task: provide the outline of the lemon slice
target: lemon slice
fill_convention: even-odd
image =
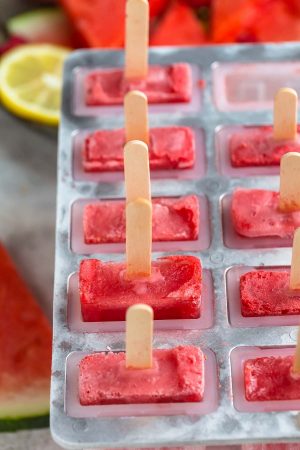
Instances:
[[[57,125],[59,121],[61,94],[63,61],[70,52],[65,48],[53,45],[35,44],[37,45],[22,45],[10,51],[1,59],[0,68],[0,96],[3,103],[10,111],[23,118],[50,125]]]

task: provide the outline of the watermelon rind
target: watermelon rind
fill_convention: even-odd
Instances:
[[[12,432],[22,430],[34,429],[45,428],[49,428],[49,414],[44,414],[46,415],[41,415],[23,418],[16,418],[0,419],[0,432]]]
[[[45,386],[38,387],[33,385],[23,393],[18,392],[14,394],[0,393],[0,432],[15,431],[23,429],[40,428],[49,427],[49,387],[48,383],[43,383]]]

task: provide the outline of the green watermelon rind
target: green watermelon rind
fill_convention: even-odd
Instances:
[[[30,385],[17,390],[14,392],[0,391],[0,432],[16,431],[25,429],[44,428],[49,426],[49,411],[50,407],[49,390],[49,380],[47,379],[35,381]]]
[[[48,428],[49,426],[49,414],[45,414],[43,415],[39,415],[31,417],[19,418],[14,418],[0,419],[0,432],[12,432],[16,431],[29,429]]]

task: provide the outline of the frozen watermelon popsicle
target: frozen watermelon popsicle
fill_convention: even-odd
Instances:
[[[293,372],[293,364],[294,360],[293,356],[280,356],[278,357],[273,356],[269,357],[262,357],[245,361],[244,369],[245,389],[245,396],[248,401],[264,401],[287,400],[300,400],[300,377],[295,375]]]
[[[149,132],[148,119],[148,104],[146,95],[139,91],[130,91],[125,96],[124,101],[125,123],[125,129],[103,130],[98,130],[88,135],[85,140],[83,150],[83,167],[86,172],[97,172],[120,171],[124,170],[124,155],[123,148],[125,143],[134,140],[139,140],[145,142],[149,147],[150,168],[153,170],[173,169],[185,169],[193,167],[195,163],[195,136],[192,128],[181,126],[173,126],[152,128]]]
[[[172,241],[193,241],[198,239],[200,226],[200,210],[198,197],[194,195],[190,195],[177,198],[158,198],[152,199],[152,239],[155,242]],[[126,234],[126,222],[125,218],[126,204],[124,200],[103,200],[92,203],[88,203],[84,208],[83,213],[83,222],[84,240],[86,244],[121,243],[125,242]]]
[[[112,353],[97,353],[87,356],[79,364],[79,397],[81,405],[133,404],[198,402],[202,401],[204,392],[204,357],[201,349],[191,346],[181,346],[170,349],[152,350],[153,320],[153,311],[148,305],[138,304],[128,309],[126,316],[126,352]]]
[[[280,356],[262,357],[245,361],[244,368],[245,392],[246,399],[249,401],[263,401],[286,400],[300,400],[300,333],[298,328],[298,337],[297,344],[294,355],[284,356]]]
[[[294,235],[291,267],[291,271],[257,270],[246,273],[240,278],[240,288],[241,310],[243,316],[248,317],[274,316],[285,315],[296,315],[300,314],[300,270],[299,266],[300,250],[300,228],[298,228]]]
[[[147,95],[149,103],[189,102],[191,98],[192,84],[192,78],[190,66],[183,63],[177,63],[166,66],[153,66],[148,69],[149,7],[147,0],[128,0],[126,7],[125,59],[125,69],[95,70],[88,75],[85,81],[85,103],[89,106],[112,105],[121,105],[125,94],[129,91],[134,90],[139,90],[143,92]]]
[[[126,263],[104,263],[98,260],[83,260],[80,265],[79,284],[82,316],[85,321],[112,321],[125,320],[125,314],[128,307],[141,301],[153,307],[155,319],[165,319],[196,318],[200,317],[201,311],[201,283],[202,273],[200,261],[195,257],[182,255],[160,258],[155,261],[151,262],[152,232],[152,207],[151,203],[148,154],[146,144],[139,141],[132,141],[125,147],[125,177],[127,205],[126,210]]]
[[[122,69],[95,70],[88,74],[85,80],[85,102],[87,106],[97,106],[122,105],[124,96],[128,92],[132,90],[139,90],[147,94],[149,104],[168,103],[186,103],[191,100],[192,90],[192,74],[190,66],[185,63],[174,63],[166,66],[151,66],[146,77],[147,78],[130,80],[125,77]]]
[[[282,238],[292,238],[295,230],[300,226],[300,154],[292,152],[283,156],[281,160],[280,173],[280,193],[272,191],[260,189],[238,189],[233,193],[231,212],[232,221],[235,231],[242,236],[250,238],[276,236]]]
[[[300,152],[300,139],[297,133],[297,108],[298,98],[295,90],[288,88],[282,88],[277,93],[274,102],[274,123],[273,127],[269,126],[257,127],[250,127],[232,135],[229,142],[229,148],[231,163],[233,167],[270,166],[280,165],[280,161],[282,156],[289,152]]]

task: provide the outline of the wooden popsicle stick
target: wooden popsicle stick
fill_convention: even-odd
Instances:
[[[140,140],[149,145],[149,137],[148,114],[148,103],[146,95],[139,91],[135,90],[127,93],[124,99],[125,121],[125,130],[126,142],[133,140]]]
[[[296,349],[295,351],[293,364],[293,368],[292,372],[298,375],[300,374],[300,326],[298,329],[298,333]]]
[[[297,135],[297,109],[298,97],[296,91],[292,89],[288,88],[280,88],[277,93],[274,100],[273,123],[273,136],[275,140],[295,140]]]
[[[294,234],[293,242],[292,255],[291,267],[290,278],[290,289],[294,290],[296,289],[300,289],[300,228],[297,228]]]
[[[148,55],[149,33],[149,5],[148,0],[127,0],[126,9],[125,44],[125,78],[130,80],[131,79],[146,78],[148,71]]]
[[[289,212],[296,211],[300,210],[300,154],[296,152],[290,152],[281,157],[280,170],[280,196],[279,207],[282,212]]]
[[[129,278],[137,278],[149,276],[151,275],[151,260],[152,238],[152,205],[150,201],[141,198],[126,204],[126,276]]]
[[[151,201],[150,173],[149,164],[149,154],[147,145],[141,141],[135,140],[127,143],[124,148],[124,169],[125,181],[126,199],[128,203],[138,198],[142,198]]]
[[[152,367],[152,352],[153,330],[153,310],[150,306],[142,304],[136,304],[127,309],[126,316],[126,367],[136,369],[146,369]]]

